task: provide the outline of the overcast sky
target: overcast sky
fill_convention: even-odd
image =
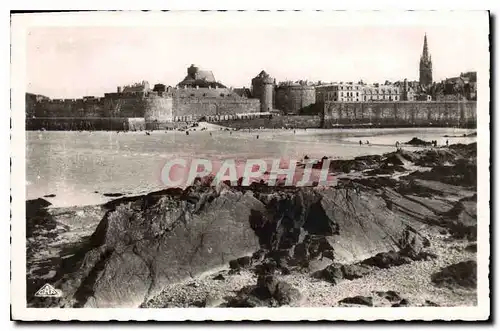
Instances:
[[[152,26],[132,27],[123,26],[107,27],[64,26],[29,28],[26,43],[26,66],[27,91],[55,98],[74,98],[86,95],[102,95],[116,90],[116,86],[146,80],[152,85],[160,82],[173,87],[185,77],[187,67],[192,63],[213,72],[216,79],[227,86],[239,87],[250,85],[251,78],[264,69],[278,81],[306,79],[312,81],[349,81],[382,82],[405,79],[418,80],[419,59],[422,52],[424,33],[427,33],[428,43],[433,62],[433,76],[435,81],[458,75],[462,72],[477,70],[480,58],[475,51],[484,45],[485,31],[472,21],[457,20],[457,24],[420,24],[400,26],[388,25],[315,26],[310,24],[302,26],[288,25],[245,24],[226,27],[219,25]]]

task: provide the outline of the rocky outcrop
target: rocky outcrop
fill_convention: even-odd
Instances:
[[[322,279],[327,281],[335,285],[340,281],[344,279],[351,280],[363,277],[373,269],[364,265],[346,265],[337,263],[333,263],[324,269],[317,272],[313,274],[314,277]]]
[[[228,307],[276,307],[285,305],[290,306],[297,306],[303,298],[303,295],[295,288],[286,282],[282,281],[271,275],[260,275],[257,281],[257,285],[244,287],[239,291],[235,297],[231,298],[228,303]]]
[[[405,144],[413,146],[428,146],[432,145],[432,143],[427,141],[425,141],[416,137],[414,137],[409,141],[405,143]]]
[[[432,282],[438,286],[441,286],[453,288],[459,287],[470,288],[476,288],[477,284],[477,265],[476,261],[471,260],[467,261],[461,262],[449,266],[444,268],[440,271],[432,275]]]
[[[157,193],[113,202],[114,207],[105,216],[92,236],[87,246],[75,257],[72,270],[61,270],[64,275],[55,285],[65,294],[64,299],[51,304],[66,307],[136,307],[163,288],[166,284],[178,281],[224,265],[234,258],[256,251],[259,247],[258,238],[250,227],[249,219],[253,210],[263,210],[263,204],[250,193],[246,194],[223,188],[218,189],[210,188],[202,188],[185,192],[171,191]]]

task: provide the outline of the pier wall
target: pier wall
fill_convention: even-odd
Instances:
[[[368,103],[356,102],[327,102],[324,104],[323,121],[322,126],[326,128],[330,127],[341,126],[367,125],[377,127],[418,126],[464,127],[473,127],[476,125],[477,113],[477,105],[475,101],[463,101],[459,102],[372,102]]]

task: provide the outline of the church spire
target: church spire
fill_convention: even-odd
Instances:
[[[419,80],[421,85],[426,86],[431,85],[432,83],[432,62],[428,47],[427,38],[426,33],[424,36],[424,42],[422,54],[420,60],[420,76]]]
[[[423,49],[422,58],[427,60],[429,57],[428,46],[427,41],[427,37],[425,33],[424,38],[424,42]]]

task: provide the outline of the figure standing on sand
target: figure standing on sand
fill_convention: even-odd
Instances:
[[[449,141],[447,139],[446,141],[446,145],[448,148],[449,144]]]
[[[396,151],[400,151],[400,145],[399,141],[396,141],[395,147],[396,145]]]
[[[360,145],[362,145],[362,141],[360,139],[359,144]]]

